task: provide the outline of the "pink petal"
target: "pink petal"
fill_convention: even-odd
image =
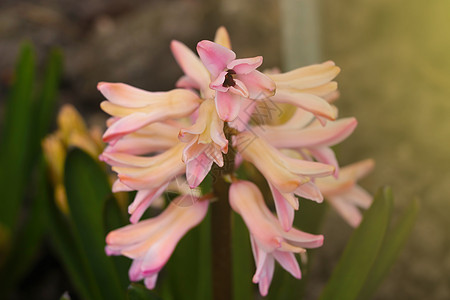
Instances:
[[[337,159],[334,152],[331,148],[327,147],[320,147],[318,148],[310,148],[308,149],[311,153],[314,158],[318,161],[325,164],[331,165],[335,167],[335,171],[333,175],[337,178],[338,176],[339,171],[339,167]]]
[[[240,110],[241,102],[241,96],[232,93],[226,92],[228,93],[216,92],[216,96],[215,101],[217,112],[220,118],[224,121],[233,121],[238,115]]]
[[[109,153],[116,152],[120,152],[129,154],[134,155],[140,155],[167,150],[175,145],[177,141],[176,140],[168,139],[153,137],[149,138],[145,138],[141,136],[133,136],[129,135],[117,140],[114,145],[110,145],[103,151]]]
[[[186,176],[188,183],[191,188],[196,188],[203,180],[209,172],[211,168],[213,161],[212,159],[207,157],[203,152],[201,155],[187,163],[186,168]]]
[[[315,202],[319,203],[323,202],[323,197],[320,191],[317,186],[313,183],[312,182],[308,182],[299,186],[295,191],[294,193],[299,196],[308,199],[315,201]]]
[[[300,68],[287,72],[288,73],[275,74],[269,75],[277,82],[277,86],[284,88],[306,89],[316,87],[327,83],[337,76],[340,71],[339,67],[335,66],[334,62],[329,61],[324,63]]]
[[[207,40],[202,40],[197,45],[197,51],[199,55],[201,60],[205,66],[211,74],[212,78],[216,78],[219,74],[221,72],[225,70],[228,63],[235,59],[236,56],[234,52],[229,49],[225,47],[215,43]]]
[[[194,81],[198,87],[202,90],[207,89],[210,81],[210,77],[207,70],[198,57],[187,47],[182,43],[178,41],[174,40],[171,43],[171,49],[174,56],[183,71],[188,77],[189,79]]]
[[[360,223],[362,219],[362,215],[358,208],[352,204],[347,202],[344,198],[338,196],[328,197],[327,199],[331,205],[335,208],[338,213],[346,220],[349,225],[353,227],[357,227]]]
[[[236,79],[241,80],[245,85],[249,93],[249,96],[251,99],[264,100],[271,96],[273,96],[276,88],[275,83],[271,78],[264,74],[256,70],[255,70],[245,75],[236,75]]]
[[[315,116],[322,117],[329,120],[335,120],[337,116],[336,110],[325,100],[315,95],[303,93],[296,93],[281,89],[278,89],[275,95],[270,99],[276,102],[284,103],[288,103],[296,106],[306,110],[314,114]]]
[[[296,259],[294,254],[290,252],[274,251],[273,254],[275,258],[281,265],[281,266],[293,276],[298,279],[302,278],[301,277],[301,273],[299,265]]]
[[[284,237],[289,240],[290,243],[296,246],[304,248],[317,248],[322,246],[324,238],[323,235],[315,235],[301,231],[295,228],[293,228],[288,232],[284,233]]]
[[[139,281],[143,279],[144,277],[141,270],[142,263],[142,259],[134,259],[132,263],[129,270],[129,277],[131,281]]]
[[[320,177],[329,175],[333,174],[334,170],[335,170],[333,166],[317,162],[310,161],[299,159],[295,159],[284,155],[280,152],[282,158],[283,158],[282,162],[285,167],[295,174],[299,174],[307,176],[320,176]]]
[[[128,213],[131,213],[130,222],[133,224],[137,223],[144,213],[154,200],[162,195],[167,187],[168,183],[158,188],[147,190],[140,190],[136,195],[134,200],[128,208]]]
[[[221,71],[218,76],[210,83],[209,87],[214,90],[221,92],[227,92],[229,89],[229,87],[225,87],[224,84],[226,77],[226,75],[229,73],[226,71]]]
[[[249,94],[249,93],[244,83],[238,79],[234,79],[235,85],[229,87],[229,92],[230,92],[243,97],[248,98]]]
[[[238,74],[247,74],[253,71],[261,65],[263,61],[263,57],[261,56],[256,56],[258,57],[240,59],[236,59],[227,64],[227,69],[231,69],[235,71]]]
[[[110,142],[119,138],[125,135],[136,131],[141,128],[158,119],[158,116],[153,116],[153,117],[149,114],[137,112],[129,115],[120,119],[110,126],[105,132],[103,136],[103,142]]]
[[[111,102],[118,105],[128,107],[141,107],[149,104],[152,99],[154,95],[159,95],[122,83],[116,83],[98,82],[97,88],[105,97],[107,99]]]
[[[350,178],[354,180],[358,180],[364,177],[373,170],[373,169],[375,165],[375,161],[372,159],[365,159],[367,160],[360,161],[344,167],[341,172],[343,177]]]
[[[343,141],[353,132],[357,125],[357,120],[354,118],[344,118],[346,119],[341,119],[334,122],[328,122],[326,126],[322,127],[317,126],[313,126],[301,129],[279,129],[275,127],[267,127],[262,133],[265,139],[271,144],[279,148],[312,148],[333,146]]]
[[[146,287],[146,288],[151,290],[155,287],[158,275],[158,273],[156,273],[150,276],[151,277],[147,277],[144,279],[144,283]]]
[[[283,196],[273,185],[269,183],[269,186],[271,190],[273,197],[275,205],[278,218],[279,221],[282,227],[285,231],[289,231],[292,227],[293,222],[294,218],[294,209]]]
[[[373,199],[373,197],[365,190],[358,185],[354,185],[345,195],[345,198],[348,199],[348,202],[360,207],[364,209],[368,209],[372,203]]]
[[[228,124],[229,126],[238,130],[239,131],[243,131],[247,128],[249,127],[248,123],[251,118],[257,104],[257,102],[247,98],[241,98],[241,107],[237,118],[233,121]]]
[[[273,278],[274,270],[275,266],[274,262],[274,258],[271,254],[266,260],[265,264],[263,268],[264,270],[261,275],[261,279],[259,281],[259,289],[260,293],[262,296],[266,296],[270,287],[271,282]]]

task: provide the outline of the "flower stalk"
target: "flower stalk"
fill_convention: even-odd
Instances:
[[[224,163],[223,167],[218,167],[215,163],[212,168],[211,173],[213,177],[213,191],[216,196],[217,201],[211,205],[211,230],[212,234],[211,238],[212,254],[212,267],[213,289],[213,299],[218,300],[222,300],[232,299],[232,269],[231,224],[231,209],[228,202],[230,183],[226,181],[225,176],[233,174],[234,168],[235,152],[230,146],[230,150],[224,157]],[[224,133],[231,146],[231,137],[234,130],[225,123],[224,128]]]

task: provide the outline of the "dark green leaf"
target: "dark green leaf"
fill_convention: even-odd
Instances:
[[[62,55],[60,51],[55,48],[50,54],[43,81],[41,91],[37,98],[36,105],[33,131],[34,143],[39,148],[41,139],[47,134],[54,115],[60,78],[62,69]]]
[[[99,290],[103,299],[123,299],[125,294],[121,287],[118,275],[111,258],[107,257],[104,251],[105,243],[105,235],[103,213],[105,202],[111,194],[110,188],[106,174],[100,166],[90,156],[79,149],[73,149],[68,153],[65,166],[65,176],[64,180],[65,184],[70,212],[75,228],[76,235],[80,242],[85,252],[91,269],[95,279],[95,283]]]
[[[17,65],[14,82],[10,96],[6,104],[3,131],[3,136],[0,147],[0,160],[1,164],[0,175],[0,189],[2,192],[2,199],[0,202],[0,223],[7,228],[12,229],[16,222],[19,211],[25,191],[26,180],[30,171],[30,160],[31,154],[29,141],[32,110],[32,94],[34,74],[34,52],[30,44],[24,44],[21,49],[20,57]]]
[[[57,207],[53,198],[49,196],[47,204],[47,212],[48,232],[50,237],[50,241],[52,246],[64,267],[71,282],[75,287],[82,299],[90,299],[92,300],[100,298],[100,293],[97,287],[91,284],[94,280],[89,267],[87,258],[80,245],[75,238],[72,227],[68,219]],[[44,188],[49,188],[47,182]]]
[[[48,200],[47,190],[44,188],[43,183],[45,183],[45,165],[42,157],[39,167],[37,179],[34,183],[37,183],[38,187],[33,186],[37,191],[32,200],[29,211],[24,223],[16,233],[11,254],[4,269],[8,271],[3,273],[0,282],[2,289],[11,288],[15,285],[22,275],[26,272],[33,261],[40,246],[46,225],[46,204]]]
[[[408,238],[413,227],[419,210],[419,203],[417,199],[415,199],[410,204],[394,228],[390,229],[386,236],[378,257],[368,277],[364,286],[359,295],[358,299],[370,299],[392,266],[399,255],[402,248]]]
[[[363,220],[360,225],[353,233],[331,277],[322,294],[320,299],[324,300],[333,299],[344,299],[349,300],[356,299],[364,284],[381,248],[389,224],[393,202],[391,190],[385,187],[378,192],[371,207],[365,212]]]

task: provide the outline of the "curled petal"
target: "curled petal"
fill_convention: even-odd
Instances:
[[[256,70],[255,70],[245,75],[236,75],[236,78],[242,81],[245,85],[247,89],[249,94],[249,98],[259,100],[263,100],[269,97],[274,95],[276,87],[275,82],[271,78],[264,74]]]
[[[215,43],[207,40],[202,40],[197,45],[197,51],[199,55],[201,60],[210,73],[212,78],[216,78],[220,72],[224,71],[228,63],[235,59],[236,57],[235,53],[229,49],[225,47]]]
[[[261,56],[256,56],[258,57],[240,59],[236,59],[227,64],[227,69],[231,69],[235,71],[238,74],[247,74],[253,71],[261,65],[263,61],[263,57]]]

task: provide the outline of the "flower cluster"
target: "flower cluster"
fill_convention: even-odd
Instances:
[[[132,224],[108,234],[106,252],[111,255],[124,255],[134,260],[129,273],[132,281],[143,280],[148,288],[154,288],[159,272],[169,258],[177,243],[188,230],[202,221],[206,214],[211,197],[183,193],[158,216],[140,222],[143,214],[155,199],[159,197],[175,182],[186,181],[191,189],[198,187],[216,163],[218,169],[231,164],[235,171],[245,160],[256,168],[266,179],[271,190],[276,216],[268,207],[258,187],[248,178],[238,177],[234,171],[223,174],[231,184],[229,188],[229,201],[233,210],[240,214],[249,230],[256,266],[253,282],[259,284],[260,293],[266,296],[273,276],[275,260],[296,278],[302,276],[295,254],[323,245],[323,236],[305,233],[293,227],[294,213],[299,207],[299,197],[319,202],[326,198],[352,226],[357,226],[362,216],[357,207],[366,208],[371,202],[371,196],[356,184],[357,180],[371,170],[373,162],[369,160],[340,169],[332,147],[348,137],[358,124],[354,118],[337,119],[337,108],[331,103],[338,97],[337,84],[333,80],[341,70],[331,61],[293,70],[287,73],[263,72],[256,70],[262,65],[263,57],[237,58],[232,50],[228,34],[223,27],[216,32],[215,42],[204,40],[197,44],[197,55],[177,40],[171,43],[171,49],[176,60],[185,74],[176,83],[177,88],[167,92],[149,92],[120,83],[98,83],[98,89],[107,99],[100,107],[111,116],[103,140],[109,144],[100,156],[118,175],[112,191],[137,191],[135,199],[128,208]],[[260,107],[277,107],[281,114],[273,117],[260,117]],[[184,202],[189,196],[193,205],[175,205]]]

